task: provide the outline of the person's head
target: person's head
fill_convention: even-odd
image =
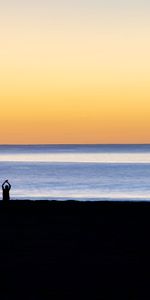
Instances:
[[[5,188],[5,190],[9,190],[9,187],[6,183]]]

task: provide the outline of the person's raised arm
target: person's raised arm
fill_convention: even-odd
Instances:
[[[11,185],[8,181],[7,179],[6,182],[8,184],[9,190],[11,189]]]
[[[7,181],[5,180],[3,184],[2,183],[2,188],[4,191],[4,186]]]

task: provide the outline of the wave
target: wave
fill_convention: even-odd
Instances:
[[[150,163],[150,153],[42,153],[36,154],[38,153],[34,153],[30,154],[28,153],[26,154],[0,154],[0,162],[32,162],[63,163],[137,163],[135,164],[142,163]]]

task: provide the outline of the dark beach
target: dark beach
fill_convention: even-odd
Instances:
[[[1,277],[0,290],[0,299],[71,299],[106,299],[149,299],[150,293],[150,203],[146,202],[88,202],[68,201],[64,202],[52,201],[10,201],[7,205],[0,201],[0,273]]]

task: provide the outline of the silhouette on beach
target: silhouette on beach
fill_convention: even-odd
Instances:
[[[3,184],[2,185],[3,197],[3,201],[8,202],[10,200],[10,196],[9,192],[11,188],[11,186],[9,182],[7,181],[9,180],[5,180]]]

